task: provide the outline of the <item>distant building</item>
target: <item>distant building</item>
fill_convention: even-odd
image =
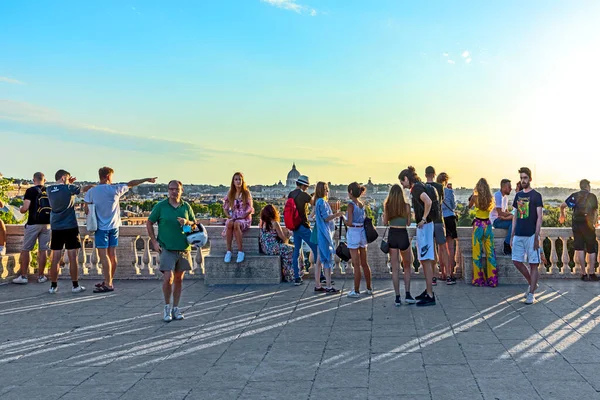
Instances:
[[[292,168],[289,172],[287,176],[286,183],[286,187],[288,188],[292,188],[296,187],[296,181],[301,174],[300,173],[296,168],[295,163],[294,163]]]

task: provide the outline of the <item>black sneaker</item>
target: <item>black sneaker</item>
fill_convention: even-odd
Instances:
[[[337,289],[336,289],[332,287],[330,288],[326,288],[325,291],[326,289],[326,294],[328,295],[333,294],[337,294],[341,291]]]
[[[295,286],[299,286],[303,284],[303,282],[302,278],[298,277],[300,278],[295,278],[294,283]]]
[[[504,243],[503,253],[508,256],[512,255],[512,250],[510,244]]]
[[[425,296],[425,297],[416,304],[418,306],[431,306],[436,304],[435,295],[432,296],[434,297],[430,297],[427,293]]]
[[[419,295],[415,297],[415,300],[419,301],[420,300],[424,299],[427,295],[427,291],[426,290]]]
[[[592,281],[599,281],[600,279],[596,274],[590,274],[589,276],[589,280]]]
[[[589,281],[589,276],[587,274],[583,274],[581,278],[582,281]]]
[[[449,285],[453,285],[457,283],[456,280],[456,278],[452,277],[448,277],[446,280],[446,284]]]
[[[400,296],[396,296],[395,302],[395,306],[400,306],[402,305],[401,301]]]
[[[437,279],[438,278],[434,277],[432,279],[432,285],[435,286],[437,285]]]
[[[322,284],[326,284],[326,280],[324,277],[320,279],[320,283]],[[331,282],[332,287],[335,283],[332,279]]]
[[[405,302],[408,304],[415,304],[417,301],[412,297],[410,293],[406,293],[405,298]]]
[[[322,286],[318,288],[315,287],[314,289],[314,292],[326,292],[326,289]]]

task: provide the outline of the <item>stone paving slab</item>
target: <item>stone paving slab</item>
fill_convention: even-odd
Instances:
[[[207,286],[201,281],[186,281],[181,304],[187,319],[163,323],[160,281],[117,281],[115,293],[98,295],[89,291],[76,295],[71,293],[67,282],[60,281],[61,292],[53,296],[47,293],[48,284],[0,285],[0,399],[149,399],[304,399],[329,398],[373,399],[386,397],[401,399],[529,399],[600,398],[600,283],[563,280],[543,281],[536,304],[529,306],[522,304],[525,285],[503,285],[497,288],[477,288],[462,284],[436,287],[437,306],[422,309],[411,305],[394,306],[392,283],[387,280],[376,280],[375,295],[352,300],[343,295],[314,295],[312,283],[297,287],[287,285]],[[347,293],[353,282],[338,278],[336,285]],[[412,291],[415,295],[423,290],[423,280],[414,281]]]

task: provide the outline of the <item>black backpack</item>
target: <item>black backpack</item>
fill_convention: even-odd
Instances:
[[[589,195],[590,197],[590,192],[580,192],[579,196],[576,197],[576,203],[573,210],[573,220],[577,222],[586,222],[593,214],[595,210],[590,205],[588,201]]]
[[[429,215],[429,219],[434,222],[439,220],[442,214],[441,211],[441,207],[438,196],[438,192],[434,186],[425,183],[419,183],[424,186],[425,192],[432,201],[431,209]],[[421,203],[420,200],[416,202],[423,207],[424,212],[424,207]]]
[[[41,188],[37,188],[38,193],[36,201],[35,215],[34,219],[37,224],[49,224],[50,220],[51,206],[47,194],[45,185]]]

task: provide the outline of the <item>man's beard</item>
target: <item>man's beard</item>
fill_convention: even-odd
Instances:
[[[525,183],[521,182],[521,185],[522,189],[528,189],[530,187],[530,183]]]

